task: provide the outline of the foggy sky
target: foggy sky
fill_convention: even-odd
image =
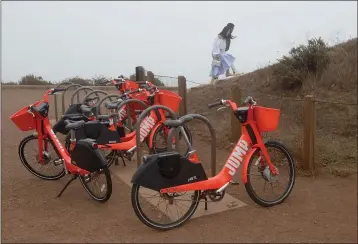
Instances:
[[[211,51],[213,39],[229,21],[235,24],[233,35],[239,36],[232,41],[230,51],[236,58],[236,67],[239,72],[248,72],[273,62],[287,52],[293,45],[304,43],[308,38],[320,36],[333,45],[337,40],[343,41],[357,36],[357,2],[307,2],[137,2],[46,2],[2,2],[2,44],[2,81],[18,81],[21,76],[32,73],[41,76],[47,80],[56,81],[75,76],[90,78],[96,75],[104,75],[108,77],[115,77],[121,74],[128,75],[133,74],[136,66],[141,65],[157,74],[173,76],[184,75],[190,80],[202,83],[208,83],[211,60]]]

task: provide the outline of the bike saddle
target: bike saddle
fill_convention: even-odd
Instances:
[[[71,130],[76,130],[84,126],[86,122],[82,120],[80,121],[76,121],[76,122],[65,120],[65,122],[67,125],[65,127],[66,129]]]
[[[169,127],[178,127],[182,126],[187,122],[191,121],[193,118],[193,117],[189,115],[186,115],[176,120],[166,120],[164,121],[164,125],[165,125]]]
[[[99,99],[99,97],[97,96],[92,98],[87,98],[82,102],[84,103],[88,103],[97,99]]]
[[[117,109],[118,106],[121,101],[109,102],[107,101],[104,103],[106,108],[109,109]]]
[[[62,116],[62,119],[67,120],[80,120],[78,119],[82,120],[87,119],[86,116],[82,115],[84,114],[77,113],[75,114],[67,114]]]
[[[93,108],[93,107],[88,106],[84,105],[81,105],[80,108],[81,112],[84,113],[91,113]]]

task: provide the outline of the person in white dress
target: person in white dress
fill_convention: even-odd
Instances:
[[[234,24],[228,23],[222,30],[215,39],[213,44],[212,55],[213,60],[212,60],[210,76],[212,77],[210,84],[214,84],[214,81],[217,80],[220,75],[226,74],[226,76],[230,76],[229,69],[231,68],[234,75],[236,72],[234,65],[235,57],[226,52],[230,49],[231,40],[235,38],[231,35],[234,29]]]

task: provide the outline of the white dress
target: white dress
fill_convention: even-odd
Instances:
[[[211,67],[210,77],[218,77],[221,75],[225,74],[225,73],[231,66],[234,70],[233,66],[235,59],[231,54],[226,53],[225,48],[226,50],[226,41],[227,40],[223,39],[219,34],[215,39],[213,43],[212,55],[213,59]],[[215,57],[218,56],[220,60],[220,61],[215,60],[214,57]]]

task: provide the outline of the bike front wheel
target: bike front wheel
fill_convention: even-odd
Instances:
[[[38,141],[38,137],[34,135],[29,135],[22,140],[19,145],[18,152],[20,159],[22,163],[28,171],[39,178],[46,180],[57,180],[63,177],[65,173],[63,165],[59,163],[57,166],[55,163],[55,161],[62,158],[58,151],[57,151],[53,142],[47,138],[42,141],[47,143],[47,149],[42,152],[43,161],[41,163],[39,159]],[[31,163],[32,160],[35,163]]]
[[[265,145],[273,165],[278,169],[279,175],[273,176],[264,157],[259,149],[253,154],[248,163],[247,176],[247,182],[245,185],[246,190],[251,199],[256,203],[264,207],[269,207],[280,204],[286,200],[293,188],[295,181],[295,166],[293,157],[285,147],[280,143],[276,141],[267,141]],[[257,180],[261,180],[261,185],[264,185],[260,190],[255,188],[260,184],[256,184]]]
[[[200,197],[200,191],[193,191],[192,194],[189,194],[187,200],[182,197],[188,192],[169,194],[164,194],[142,187],[137,184],[132,184],[131,199],[133,210],[140,221],[149,227],[154,229],[163,231],[172,229],[180,226],[191,218],[198,206]],[[177,218],[173,216],[176,212],[178,215],[183,212],[183,214]],[[154,200],[157,195],[160,200]],[[145,206],[149,209],[146,214]],[[140,194],[140,188],[142,191]]]

